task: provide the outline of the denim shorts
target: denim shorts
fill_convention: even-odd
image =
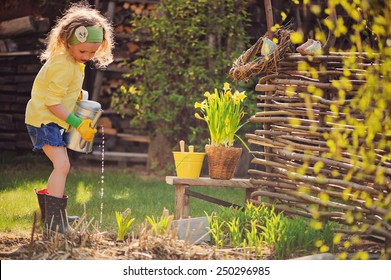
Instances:
[[[32,142],[33,146],[33,151],[40,150],[44,145],[57,146],[65,146],[66,144],[64,140],[64,129],[56,124],[54,123],[50,123],[45,125],[43,123],[40,128],[29,125],[26,125],[28,133]]]

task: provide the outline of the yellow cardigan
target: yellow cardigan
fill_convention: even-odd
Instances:
[[[69,112],[73,112],[76,103],[82,88],[85,65],[74,60],[69,53],[61,53],[51,58],[44,64],[35,78],[31,94],[31,98],[28,103],[26,108],[25,123],[39,128],[43,124],[47,124],[53,122],[66,129],[70,126],[64,121],[56,117],[47,107],[52,105],[63,104]]]

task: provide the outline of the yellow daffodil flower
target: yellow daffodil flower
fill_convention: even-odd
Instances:
[[[194,106],[194,108],[203,108],[203,107],[202,103],[196,102]]]
[[[207,123],[210,134],[212,145],[221,146],[226,146],[228,147],[233,146],[235,135],[235,133],[244,125],[240,123],[245,114],[241,104],[246,97],[245,91],[239,92],[238,90],[232,91],[229,83],[224,83],[222,92],[215,88],[212,95],[208,90],[204,94],[205,98],[201,103],[195,102],[194,109],[199,109],[203,116],[198,113],[195,113],[195,118],[203,120]]]
[[[195,117],[198,119],[204,120],[204,118],[203,118],[198,114],[200,113],[195,113]]]

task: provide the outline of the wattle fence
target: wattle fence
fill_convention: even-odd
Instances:
[[[303,56],[297,53],[288,53],[277,62],[277,68],[261,77],[255,89],[259,93],[257,106],[260,110],[248,120],[259,124],[259,129],[245,136],[254,148],[252,162],[255,167],[249,170],[250,182],[260,187],[251,196],[251,201],[255,204],[262,203],[288,214],[316,218],[323,222],[334,221],[348,225],[342,232],[361,235],[370,234],[385,240],[386,247],[391,249],[391,227],[390,208],[391,184],[376,184],[376,170],[380,168],[387,181],[391,176],[391,163],[383,160],[391,152],[375,148],[375,169],[373,173],[364,172],[358,165],[352,164],[354,158],[361,164],[363,159],[341,146],[333,146],[339,150],[340,158],[323,156],[331,151],[326,135],[330,136],[335,131],[346,132],[347,141],[353,141],[351,136],[355,127],[340,121],[345,119],[347,112],[356,120],[365,120],[365,115],[352,107],[351,103],[361,87],[366,83],[364,72],[376,63],[362,54],[353,54],[359,58],[354,69],[347,69],[343,62],[353,53],[331,53],[327,55]],[[349,80],[349,90],[343,91],[343,99],[337,82]],[[377,203],[381,200],[386,201],[381,208]],[[372,141],[382,141],[383,137],[376,138]]]

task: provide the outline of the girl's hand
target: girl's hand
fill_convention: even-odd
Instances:
[[[92,120],[82,120],[81,124],[77,127],[77,131],[81,134],[82,139],[88,142],[92,142],[92,141],[97,130],[96,128],[92,128],[91,125]]]

